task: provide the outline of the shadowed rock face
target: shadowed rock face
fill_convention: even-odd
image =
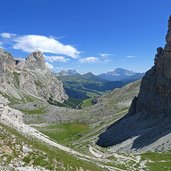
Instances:
[[[162,47],[157,48],[157,53],[154,62],[154,66],[148,71],[146,73],[142,80],[140,90],[138,97],[135,97],[132,103],[128,113],[125,117],[121,119],[117,122],[110,126],[104,133],[100,135],[97,144],[101,146],[105,147],[122,144],[127,141],[127,143],[118,149],[125,151],[137,150],[141,151],[146,150],[157,150],[162,149],[164,150],[171,149],[171,101],[171,16],[168,22],[168,31],[166,37],[166,44],[164,50]]]
[[[55,77],[53,75],[50,70],[46,67],[45,62],[43,55],[40,51],[34,52],[27,57],[26,60],[20,61],[22,62],[17,61],[8,53],[1,49],[0,52],[0,82],[1,80],[0,88],[0,92],[7,94],[8,96],[17,98],[21,99],[23,93],[33,96],[37,98],[48,100],[50,98],[59,102],[62,102],[68,98],[68,97],[65,93],[62,82],[60,81]]]
[[[136,111],[133,113],[141,112],[146,113],[149,115],[166,115],[164,116],[170,115],[171,117],[171,16],[169,19],[168,30],[168,32],[166,36],[166,45],[164,49],[160,47],[161,48],[157,48],[157,53],[155,57],[155,65],[146,73],[144,78],[143,78],[141,86],[139,96],[138,94],[137,102],[133,105],[135,105]],[[129,113],[132,113],[131,109]]]
[[[171,16],[169,17],[168,26],[168,31],[166,37],[166,44],[165,49],[167,49],[167,51],[171,51]]]

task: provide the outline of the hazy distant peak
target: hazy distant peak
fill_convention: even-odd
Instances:
[[[121,68],[116,68],[115,70],[108,72],[111,73],[118,75],[124,75],[122,74],[127,75],[133,75],[137,73],[135,72],[134,71]]]
[[[84,74],[84,76],[96,76],[91,72],[87,72],[89,73]]]
[[[107,80],[113,81],[126,79],[135,75],[139,73],[134,72],[134,71],[121,68],[117,68],[113,70],[106,73],[101,73],[103,74],[98,75],[99,77]]]
[[[72,69],[67,69],[69,70],[63,70],[58,73],[59,76],[70,76],[79,74],[76,70]]]

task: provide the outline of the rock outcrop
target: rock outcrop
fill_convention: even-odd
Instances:
[[[35,97],[44,100],[42,99],[47,100],[50,98],[56,101],[61,102],[62,102],[68,98],[68,97],[65,93],[62,82],[57,79],[45,65],[45,61],[43,55],[40,51],[34,52],[25,59],[27,60],[19,61],[14,59],[12,55],[5,51],[1,49],[0,52],[0,83],[1,81],[0,87],[0,91],[2,94],[6,94],[8,96],[12,99],[13,97],[20,100],[24,98],[25,95],[27,95]]]
[[[166,44],[164,49],[160,47],[157,49],[157,53],[154,62],[154,66],[148,71],[146,73],[142,80],[139,95],[133,100],[130,108],[128,114],[117,122],[110,126],[104,133],[100,135],[97,144],[104,147],[113,146],[112,148],[116,151],[144,151],[149,150],[156,151],[154,150],[161,151],[171,149],[171,16],[168,22],[168,32],[166,36]]]
[[[129,114],[130,113],[134,114],[139,112],[146,113],[146,115],[152,115],[156,116],[158,115],[167,116],[171,115],[171,17],[169,18],[168,27],[168,32],[166,36],[166,44],[164,49],[160,47],[158,48],[157,49],[157,53],[155,57],[154,64],[154,66],[146,73],[144,78],[143,78],[141,86],[139,95],[138,95],[136,103],[134,103],[134,108],[136,109],[134,112],[130,110]]]
[[[14,70],[16,63],[17,62],[13,59],[12,55],[7,52],[6,52],[2,49],[0,49],[0,76],[2,76],[2,74],[8,71],[13,70]]]

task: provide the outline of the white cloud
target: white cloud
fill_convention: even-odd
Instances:
[[[100,57],[100,59],[99,59],[101,63],[108,63],[110,61],[109,57],[113,55],[114,55],[116,54],[106,53],[99,53]]]
[[[45,66],[52,70],[54,69],[53,65],[51,63],[47,62],[45,64],[47,65]]]
[[[85,58],[79,59],[79,62],[82,63],[108,63],[110,60],[107,58],[103,58],[91,57],[87,57]]]
[[[10,39],[16,36],[16,34],[8,33],[4,32],[0,34],[0,35],[2,38],[6,38]]]
[[[80,53],[76,48],[70,45],[65,45],[60,42],[57,40],[51,37],[44,36],[38,35],[27,35],[23,36],[19,36],[12,40],[16,43],[13,46],[14,49],[19,49],[25,52],[29,52],[30,53],[34,51],[39,50],[46,53],[51,53],[65,55],[73,58],[77,58]]]
[[[66,70],[64,71],[73,70],[75,69],[73,68],[61,67],[57,68],[60,70]]]
[[[78,61],[81,63],[95,63],[99,62],[99,58],[95,57],[85,57],[87,58],[83,58]]]
[[[67,67],[69,68],[65,67],[55,67],[55,71],[59,72],[62,71],[74,70],[76,69],[72,68]]]
[[[44,55],[44,56],[46,59],[48,61],[52,63],[55,62],[64,62],[64,63],[68,61],[69,61],[69,59],[63,56],[48,56]]]
[[[125,57],[132,59],[130,58],[137,58],[139,56],[129,55]]]
[[[114,54],[104,53],[99,53],[100,56],[104,58],[106,58]]]

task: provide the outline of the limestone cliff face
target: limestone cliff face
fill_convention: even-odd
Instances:
[[[122,118],[107,128],[105,132],[100,135],[97,144],[101,146],[106,147],[112,146],[113,151],[123,152],[138,151],[138,152],[145,151],[165,151],[171,149],[171,16],[168,22],[168,31],[166,37],[166,44],[164,48],[158,47],[156,56],[155,54],[154,66],[148,71],[146,73],[142,80],[138,96],[133,99],[131,106],[128,113]]]
[[[15,69],[16,65],[16,62],[12,56],[12,55],[2,49],[0,49],[0,92],[2,93],[6,91],[6,92],[10,92],[10,91],[12,87],[13,84],[13,87],[16,83],[16,80],[14,79],[14,75],[13,73]],[[14,90],[13,92],[15,92]]]
[[[164,49],[160,47],[158,48],[157,49],[157,53],[155,57],[154,64],[154,65],[145,75],[142,81],[140,92],[137,98],[136,103],[133,103],[135,111],[130,110],[129,114],[134,114],[140,112],[142,112],[151,115],[170,115],[171,113],[171,18],[170,16],[168,23],[168,32],[166,36],[166,44]]]
[[[16,61],[13,59],[12,55],[6,52],[2,49],[0,49],[0,79],[2,82],[4,74],[7,73],[12,73],[10,72],[14,70],[16,65]]]
[[[2,50],[0,52],[0,77],[1,83],[0,88],[1,92],[7,93],[10,97],[12,94],[15,98],[20,97],[22,91],[23,92],[27,94],[38,98],[47,100],[51,97],[54,101],[55,100],[59,102],[62,102],[68,98],[68,97],[65,93],[62,82],[55,78],[49,69],[46,67],[45,62],[43,55],[40,51],[36,52],[33,53],[26,58],[26,60],[20,62],[15,60],[14,59],[11,55],[6,52]]]

